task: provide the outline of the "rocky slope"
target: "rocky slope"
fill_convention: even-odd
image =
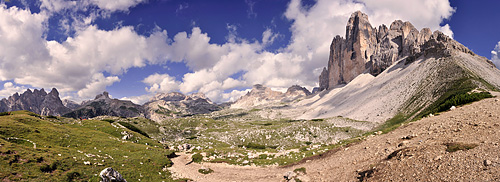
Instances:
[[[347,24],[345,38],[337,36],[333,39],[330,49],[330,55],[328,63],[328,68],[324,68],[319,78],[320,90],[331,89],[341,84],[346,84],[350,82],[359,75],[363,73],[369,73],[375,76],[381,73],[397,61],[403,58],[413,59],[417,58],[421,55],[431,53],[439,53],[439,57],[449,54],[442,48],[452,48],[473,55],[475,54],[459,43],[439,32],[432,33],[429,28],[424,28],[419,31],[409,22],[404,22],[400,20],[394,21],[389,28],[384,25],[382,25],[377,28],[372,27],[366,14],[359,11],[352,14]]]
[[[257,84],[253,86],[252,90],[232,104],[230,108],[251,108],[257,106],[275,103],[284,102],[290,102],[303,97],[307,96],[312,94],[305,88],[295,85],[287,89],[287,92],[283,93],[278,91],[274,91],[269,88],[264,86],[260,84]]]
[[[16,93],[8,98],[0,99],[0,112],[14,111],[21,110],[27,110],[38,114],[45,115],[50,115],[59,116],[65,113],[70,111],[70,109],[64,106],[59,96],[59,92],[54,88],[47,94],[43,88],[40,90],[35,89],[34,91],[28,90],[21,94]]]
[[[144,112],[142,106],[135,104],[130,101],[121,100],[115,99],[110,99],[108,92],[104,92],[96,96],[94,100],[87,101],[83,102],[80,107],[70,112],[62,115],[66,117],[79,118],[92,118],[98,116],[106,115],[110,116],[131,117],[143,116]]]
[[[145,116],[150,119],[155,121],[160,122],[168,118],[179,117],[198,114],[203,114],[213,112],[221,109],[218,105],[214,103],[202,93],[193,94],[189,95],[185,95],[177,92],[173,92],[171,93],[161,93],[157,94],[148,102],[143,105],[145,110]]]

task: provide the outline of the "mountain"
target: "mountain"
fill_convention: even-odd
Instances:
[[[115,99],[111,99],[108,92],[104,92],[96,96],[94,100],[86,101],[83,102],[80,107],[77,108],[72,111],[67,113],[63,115],[64,117],[81,118],[92,118],[98,116],[106,115],[110,116],[131,117],[143,116],[144,111],[142,106],[135,104],[130,101]]]
[[[202,93],[198,93],[189,95],[185,95],[177,92],[170,93],[159,93],[154,96],[150,101],[144,104],[145,116],[150,119],[159,122],[165,119],[169,118],[193,115],[198,114],[203,114],[213,112],[221,109],[218,105],[214,103]]]
[[[388,29],[385,25],[381,25],[377,28],[372,27],[368,20],[368,16],[358,10],[350,16],[346,28],[346,34],[344,39],[338,35],[334,38],[330,47],[330,54],[327,68],[324,68],[319,80],[321,90],[332,88],[338,85],[349,83],[357,76],[363,73],[369,73],[374,76],[376,76],[402,58],[406,58],[410,61],[423,55],[433,54],[434,57],[446,57],[451,56],[449,50],[455,50],[475,56],[475,54],[464,46],[438,31],[432,33],[429,28],[424,28],[419,31],[409,22],[404,22],[400,20],[394,21]]]
[[[500,86],[500,71],[487,59],[477,55],[458,42],[438,31],[431,33],[427,27],[419,31],[409,22],[394,21],[388,29],[384,24],[375,29],[370,25],[367,15],[360,12],[356,12],[351,15],[346,27],[346,39],[336,35],[332,42],[328,64],[319,78],[320,87],[323,91],[311,97],[292,105],[292,113],[300,113],[290,116],[301,118],[322,118],[340,116],[348,117],[352,119],[377,122],[383,122],[398,115],[402,118],[408,118],[419,117],[434,112],[436,107],[456,95],[478,91],[498,90]]]
[[[284,93],[278,91],[274,91],[269,88],[264,86],[260,84],[257,84],[253,86],[252,90],[232,104],[230,108],[249,108],[257,106],[275,103],[280,102],[290,102],[303,97],[307,96],[311,94],[306,88],[296,85],[292,86],[286,90],[288,91]]]
[[[59,116],[65,113],[70,111],[70,109],[64,106],[59,96],[59,92],[54,88],[47,94],[43,88],[40,90],[35,89],[34,91],[27,89],[24,93],[20,94],[16,93],[8,98],[9,99],[3,98],[0,102],[0,112],[14,111],[19,110],[27,110],[38,114],[45,115],[50,115]]]

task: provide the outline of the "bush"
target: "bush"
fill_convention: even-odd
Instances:
[[[459,150],[469,150],[474,148],[478,146],[478,144],[473,144],[457,143],[445,143],[444,145],[448,146],[447,147],[446,151],[449,152],[455,152]]]
[[[200,154],[199,153],[192,155],[192,161],[195,162],[202,162],[203,158],[204,157]]]
[[[149,135],[136,127],[129,123],[124,122],[120,121],[118,123],[123,126],[131,130],[132,131],[139,133],[148,138],[150,138]]]
[[[466,93],[458,94],[453,96],[437,107],[438,112],[441,112],[449,110],[451,107],[452,106],[457,106],[467,104],[473,102],[478,101],[485,98],[492,98],[493,96],[488,92],[482,92],[478,93],[470,93],[472,94]]]
[[[300,167],[302,168],[298,168],[293,171],[293,172],[298,173],[308,174],[306,172],[306,168],[304,167]]]
[[[312,143],[313,142],[308,141],[304,143],[307,145],[311,145]]]
[[[100,121],[103,121],[111,123],[115,122],[115,120],[111,119],[104,119]]]
[[[208,174],[214,172],[212,169],[208,168],[204,169],[199,169],[198,172],[202,174]]]
[[[80,173],[76,172],[72,171],[74,172],[68,172],[66,175],[66,181],[71,182],[80,177],[81,175]]]
[[[47,118],[52,119],[58,119],[56,116],[50,115],[48,116],[47,117]]]
[[[259,157],[259,159],[267,159],[268,155],[266,154],[260,154]]]
[[[57,164],[58,166],[57,162],[52,163],[51,165],[45,164],[41,166],[40,167],[40,171],[44,172],[45,173],[50,173],[56,170],[57,168]]]
[[[10,115],[10,112],[0,112],[0,116]]]

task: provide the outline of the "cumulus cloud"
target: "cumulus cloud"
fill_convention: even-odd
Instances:
[[[15,7],[8,8],[4,5],[0,5],[0,49],[0,81],[12,80],[17,84],[29,85],[40,88],[50,88],[55,87],[64,92],[78,91],[78,96],[87,98],[104,91],[105,87],[120,80],[116,76],[122,74],[132,67],[141,67],[147,64],[159,64],[166,60],[166,55],[164,49],[167,45],[168,39],[166,31],[158,31],[147,37],[137,34],[132,27],[122,27],[109,31],[101,30],[94,26],[90,25],[76,33],[74,37],[70,37],[62,43],[44,40],[45,22],[48,18],[47,14],[42,13],[32,13],[28,10],[19,9]],[[105,72],[112,76],[103,76]]]
[[[83,10],[91,6],[96,6],[100,9],[112,12],[117,11],[127,11],[131,8],[137,5],[146,1],[147,0],[81,0],[77,1],[65,0],[41,0],[40,8],[48,10],[52,12],[57,12],[66,9],[72,9]]]
[[[500,50],[500,42],[497,42],[499,43],[495,46],[494,50],[491,51],[491,60],[499,70],[500,68],[500,56],[499,58]]]
[[[151,75],[144,79],[143,82],[149,86],[145,88],[147,92],[154,93],[160,92],[167,93],[171,92],[176,91],[179,89],[179,85],[180,83],[176,81],[174,77],[172,77],[167,74],[160,74],[156,73],[156,74]]]
[[[23,93],[26,89],[25,87],[19,86],[14,85],[12,82],[6,82],[3,84],[3,88],[4,89],[0,90],[0,97],[2,98],[6,98],[10,96],[14,93]]]

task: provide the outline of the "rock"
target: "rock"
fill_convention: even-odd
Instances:
[[[108,167],[101,171],[99,176],[101,177],[101,182],[126,182],[126,181],[118,171],[116,171],[110,167]]]
[[[287,171],[289,172],[285,172],[284,176],[283,176],[285,180],[289,181],[290,180],[294,179],[297,175],[296,173],[292,171]]]
[[[484,162],[483,162],[485,166],[491,166],[492,164],[493,163],[489,160],[484,160]]]
[[[451,106],[450,109],[450,111],[455,110],[457,108],[455,106]]]
[[[402,147],[408,145],[409,143],[409,141],[405,141],[401,142],[399,145],[398,143],[398,147]]]
[[[331,89],[340,84],[346,84],[353,80],[356,76],[366,72],[376,76],[382,72],[398,60],[406,57],[405,64],[409,64],[422,56],[435,56],[439,57],[448,56],[450,52],[454,50],[463,52],[474,55],[469,49],[438,31],[432,33],[430,29],[426,28],[419,31],[409,22],[404,22],[400,20],[395,20],[388,29],[385,25],[378,26],[378,29],[371,26],[367,15],[359,11],[351,15],[346,26],[346,34],[344,39],[338,35],[333,38],[330,48],[330,53],[328,65],[321,73],[319,77],[319,90]]]
[[[90,165],[91,164],[90,161],[84,161],[84,165]]]

